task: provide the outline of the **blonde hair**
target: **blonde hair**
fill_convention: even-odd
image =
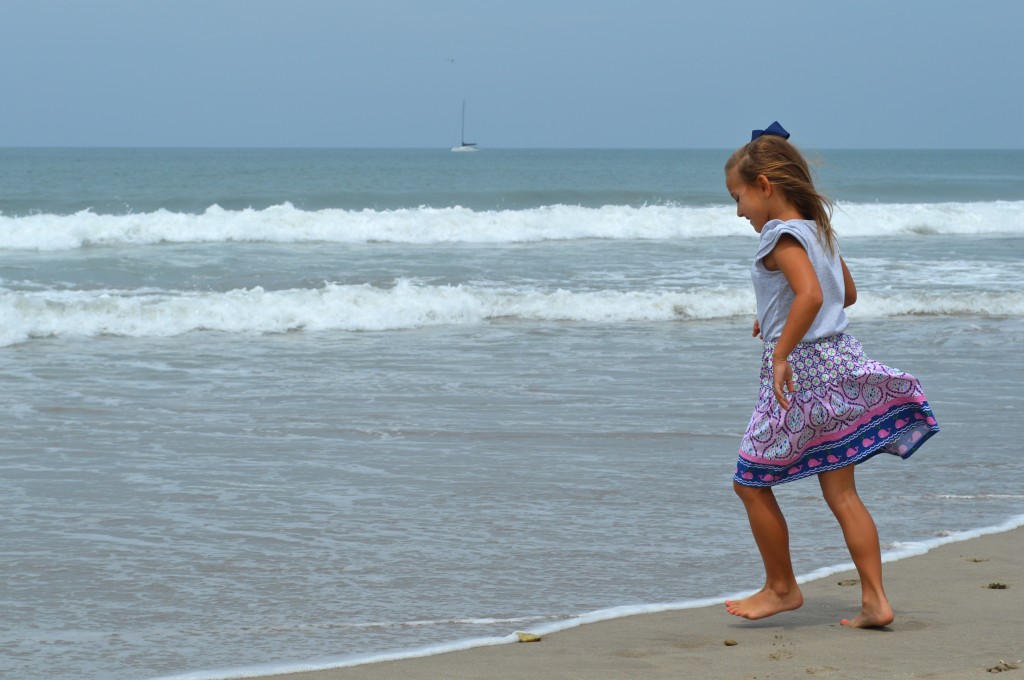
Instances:
[[[727,174],[735,167],[739,178],[752,186],[759,175],[763,175],[777,188],[781,190],[786,198],[804,218],[813,220],[816,224],[819,241],[832,253],[836,252],[837,241],[831,222],[834,203],[815,188],[808,163],[798,149],[782,137],[774,135],[761,135],[733,153],[724,167]]]

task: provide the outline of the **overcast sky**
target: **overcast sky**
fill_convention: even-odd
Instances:
[[[1024,148],[1024,62],[1020,37],[1024,21],[1023,0],[0,0],[0,146],[199,146],[446,147],[458,142],[460,102],[467,100],[467,138],[485,147],[730,148],[777,118],[795,133],[794,142],[821,148]]]

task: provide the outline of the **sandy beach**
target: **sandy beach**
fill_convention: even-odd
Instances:
[[[894,624],[881,630],[851,630],[840,625],[839,620],[857,612],[860,593],[854,572],[836,574],[804,584],[805,606],[756,623],[732,618],[719,606],[634,616],[589,624],[549,635],[536,642],[485,647],[426,657],[384,662],[347,668],[273,676],[290,680],[475,679],[560,679],[613,680],[639,678],[728,678],[760,680],[802,677],[839,678],[941,678],[1024,677],[1024,635],[1021,628],[1024,601],[1024,528],[944,545],[923,555],[885,564],[886,588],[898,615]]]

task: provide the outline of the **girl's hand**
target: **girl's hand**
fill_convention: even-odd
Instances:
[[[793,371],[787,359],[773,358],[773,388],[775,397],[784,410],[788,410],[791,404],[786,397],[785,392],[795,392],[793,381]]]
[[[759,337],[761,332],[758,320],[756,318],[753,325],[752,336],[756,338]]]

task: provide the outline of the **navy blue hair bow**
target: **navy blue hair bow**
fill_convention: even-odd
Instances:
[[[790,137],[790,133],[785,130],[779,123],[778,121],[775,121],[767,128],[763,130],[752,130],[751,142],[752,141],[763,135],[778,136],[784,139],[788,139]]]

